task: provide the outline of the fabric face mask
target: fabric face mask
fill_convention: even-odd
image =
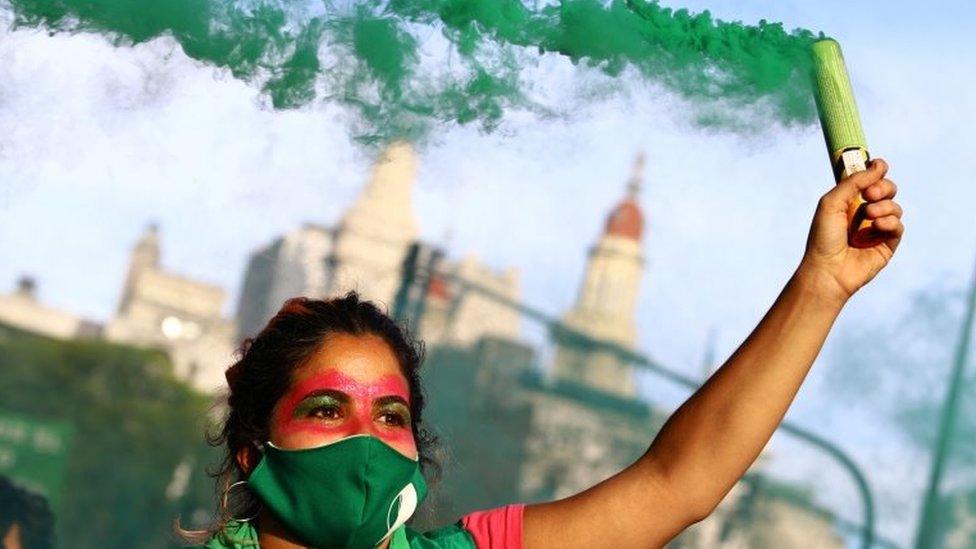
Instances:
[[[248,486],[289,530],[311,546],[321,548],[372,549],[409,519],[426,495],[427,487],[420,470],[419,462],[404,456],[377,438],[366,435],[356,435],[319,447],[297,450],[284,450],[265,443],[263,457],[248,478]]]

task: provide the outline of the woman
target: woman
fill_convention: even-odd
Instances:
[[[260,334],[244,344],[240,360],[227,371],[230,411],[219,440],[228,450],[218,485],[222,487],[221,521],[206,547],[259,547],[266,549],[309,547],[380,548],[433,547],[545,548],[550,547],[660,547],[688,526],[708,515],[749,467],[781,421],[845,302],[889,262],[903,235],[902,213],[884,161],[875,159],[868,171],[847,178],[822,197],[816,211],[802,261],[767,315],[724,365],[669,418],[644,455],[626,470],[574,496],[554,502],[509,506],[466,516],[454,525],[422,535],[403,526],[427,493],[421,466],[427,463],[431,437],[420,427],[424,398],[419,384],[419,353],[391,319],[353,294],[331,301],[291,299]],[[847,244],[847,206],[860,193],[868,202],[865,213],[874,222],[875,238],[870,247],[854,249]]]

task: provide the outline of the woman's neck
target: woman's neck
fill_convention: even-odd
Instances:
[[[296,540],[274,516],[266,510],[262,510],[259,516],[258,538],[261,549],[307,549],[307,546]],[[382,542],[376,549],[388,549],[392,538],[392,535]]]
[[[258,519],[258,538],[261,549],[306,549],[307,546],[297,541],[271,513],[263,509],[260,513]]]

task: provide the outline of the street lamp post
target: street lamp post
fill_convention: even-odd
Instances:
[[[944,470],[945,461],[949,451],[952,438],[952,434],[960,402],[960,395],[963,384],[963,377],[971,340],[976,304],[976,270],[974,270],[962,330],[956,350],[953,367],[943,406],[938,435],[935,445],[927,490],[919,521],[915,544],[916,549],[927,549],[933,545],[933,539],[936,533],[935,521],[939,495],[939,486]]]

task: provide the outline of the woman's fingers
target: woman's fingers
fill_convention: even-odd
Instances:
[[[869,171],[877,170],[881,175],[881,177],[885,177],[889,168],[888,163],[884,159],[879,157],[871,160],[868,166]]]
[[[882,179],[868,187],[863,193],[864,198],[869,201],[873,202],[885,199],[893,198],[897,192],[897,185],[889,179]]]
[[[891,199],[885,199],[880,201],[867,204],[865,208],[866,217],[873,220],[888,216],[892,216],[897,218],[901,217],[903,212],[901,206]]]
[[[872,202],[877,201],[868,194],[868,190],[877,186],[882,186],[881,191],[874,191],[870,194],[879,193],[878,199],[886,198],[885,194],[891,192],[893,197],[894,184],[889,181],[883,185],[888,168],[887,162],[877,157],[872,161],[867,170],[855,173],[843,179],[828,192],[822,196],[818,207],[822,212],[833,213],[846,212],[851,201],[858,196],[862,196],[867,200]]]
[[[877,231],[883,231],[893,237],[901,237],[904,231],[904,226],[899,217],[893,215],[889,215],[873,220],[873,228]]]

